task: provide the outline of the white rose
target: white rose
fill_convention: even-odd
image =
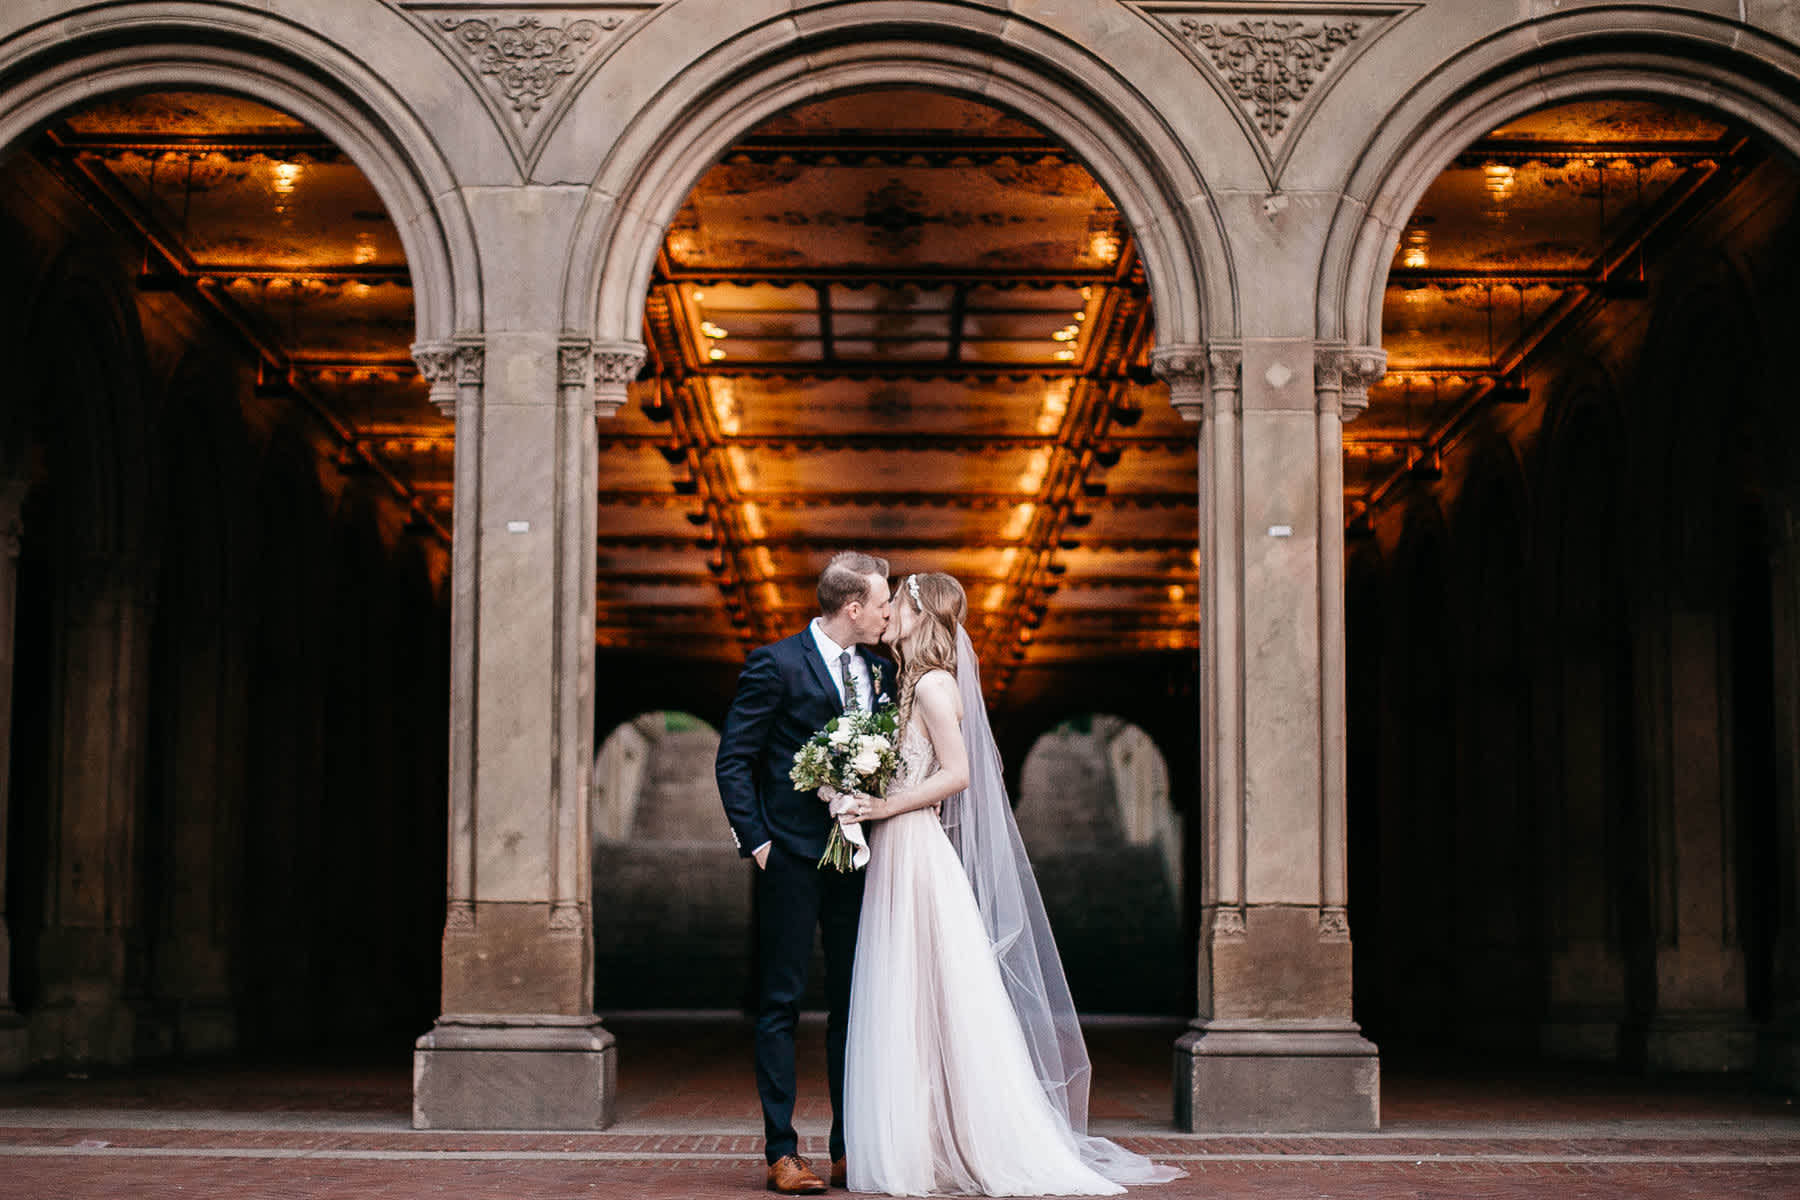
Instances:
[[[867,734],[859,737],[857,743],[857,750],[859,754],[873,753],[878,755],[890,748],[890,744],[884,736],[877,734]]]
[[[832,747],[841,749],[849,745],[855,735],[853,730],[846,725],[840,724],[840,726],[830,732],[828,739]]]
[[[871,776],[878,771],[881,765],[881,759],[879,751],[862,749],[851,759],[850,768],[865,778]]]

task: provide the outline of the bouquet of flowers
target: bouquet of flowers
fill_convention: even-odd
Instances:
[[[858,792],[881,797],[899,766],[894,740],[898,717],[892,700],[885,700],[874,712],[848,711],[831,720],[796,752],[790,778],[798,792],[829,788],[839,793]],[[819,868],[830,866],[842,873],[867,865],[869,849],[859,821],[844,816],[849,797],[841,795],[835,799],[825,798],[835,819]]]

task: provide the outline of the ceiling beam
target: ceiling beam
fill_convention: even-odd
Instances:
[[[1765,156],[1755,143],[1743,138],[1733,140],[1729,154],[1717,160],[1697,161],[1657,197],[1653,205],[1607,245],[1585,271],[1593,284],[1572,286],[1488,365],[1489,373],[1475,377],[1459,398],[1447,403],[1450,412],[1415,435],[1417,452],[1408,451],[1389,474],[1365,490],[1358,504],[1346,506],[1346,522],[1360,521],[1410,479],[1413,460],[1448,450],[1470,427],[1471,418],[1495,391],[1499,380],[1524,371],[1541,348],[1554,344],[1566,330],[1576,328],[1608,301],[1603,281],[1622,276],[1633,262],[1641,272],[1647,257],[1657,248],[1676,237],[1736,186]],[[1415,373],[1415,369],[1401,366],[1394,373],[1403,376]]]
[[[284,383],[310,416],[340,448],[341,467],[372,472],[408,513],[409,524],[432,533],[447,547],[452,544],[451,533],[428,501],[397,475],[313,389],[302,373],[291,370],[288,348],[263,335],[260,323],[246,313],[226,290],[197,281],[194,259],[179,235],[165,227],[96,157],[58,154],[54,132],[34,142],[33,155],[107,225],[145,248],[147,274],[177,280],[174,292],[195,313],[249,353],[261,378],[271,375]]]

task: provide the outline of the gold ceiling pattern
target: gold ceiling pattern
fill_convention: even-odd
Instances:
[[[944,569],[964,580],[990,679],[1003,688],[1019,665],[1193,648],[1195,501],[1196,442],[1165,402],[1148,401],[1141,383],[1152,333],[1142,271],[1118,211],[1085,168],[1031,126],[975,102],[925,92],[887,91],[809,104],[753,130],[702,178],[667,232],[647,312],[652,371],[636,412],[663,426],[657,446],[671,475],[663,484],[725,600],[696,607],[674,634],[694,644],[754,644],[796,629],[814,609],[813,579],[832,550],[855,547],[888,555],[896,573]],[[602,640],[636,641],[630,625],[607,626],[611,612],[635,614],[651,581],[601,589]],[[615,497],[603,494],[602,529],[613,521]],[[638,496],[616,496],[621,514]]]
[[[1404,231],[1390,268],[1382,322],[1389,374],[1372,389],[1367,415],[1347,429],[1345,476],[1353,533],[1368,527],[1364,514],[1409,478],[1433,479],[1440,471],[1441,456],[1483,404],[1527,402],[1516,378],[1529,354],[1606,303],[1628,303],[1645,296],[1643,269],[1656,247],[1715,202],[1760,156],[1740,130],[1660,103],[1621,99],[1585,101],[1538,112],[1506,124],[1467,149],[1426,191]]]
[[[705,174],[666,231],[644,317],[649,361],[627,407],[600,426],[597,639],[601,646],[724,659],[799,627],[813,609],[812,584],[827,554],[842,547],[886,553],[897,572],[949,570],[969,587],[975,629],[997,691],[1023,665],[1092,663],[1125,654],[1196,649],[1196,438],[1145,369],[1155,333],[1141,266],[1117,209],[1079,162],[1033,127],[981,103],[924,92],[886,91],[808,104],[753,129]],[[298,121],[242,98],[172,91],[99,103],[47,130],[37,156],[144,251],[138,286],[178,297],[230,332],[259,362],[262,394],[306,407],[338,440],[340,469],[375,473],[415,510],[418,529],[449,538],[453,428],[430,407],[409,358],[413,299],[398,235],[367,180],[329,142]],[[1757,153],[1738,131],[1655,103],[1588,101],[1518,119],[1471,146],[1425,194],[1395,253],[1383,321],[1391,371],[1347,435],[1346,500],[1353,524],[1408,478],[1430,478],[1438,455],[1483,404],[1522,401],[1518,365],[1570,320],[1640,295],[1644,258],[1741,176]]]

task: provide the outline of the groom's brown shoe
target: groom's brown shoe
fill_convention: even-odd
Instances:
[[[830,1187],[841,1189],[847,1188],[847,1163],[845,1157],[839,1157],[833,1161],[830,1174]]]
[[[827,1191],[827,1184],[812,1171],[810,1160],[797,1155],[787,1155],[769,1166],[767,1188],[771,1191],[786,1195],[801,1195],[820,1194]]]

